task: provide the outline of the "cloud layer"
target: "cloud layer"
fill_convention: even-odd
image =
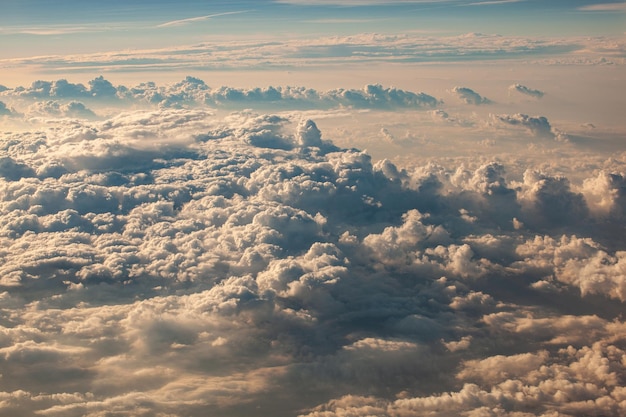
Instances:
[[[546,64],[623,65],[626,46],[623,37],[612,38],[600,37],[568,37],[546,38],[511,36],[483,33],[469,33],[452,36],[432,36],[416,33],[387,34],[383,33],[358,33],[346,36],[315,36],[288,38],[274,36],[253,41],[248,38],[237,40],[226,40],[168,47],[143,48],[102,51],[95,53],[74,53],[0,59],[0,66],[10,68],[18,67],[31,70],[68,73],[73,72],[90,74],[105,71],[127,72],[146,71],[184,71],[250,69],[296,69],[335,66],[340,67],[370,65],[376,63],[388,64],[470,62],[476,61],[487,62],[514,60],[529,60],[540,61]]]
[[[114,87],[100,77],[84,86],[67,82],[39,82],[4,97],[35,97],[45,103],[28,110],[42,122],[34,128],[2,133],[0,168],[0,359],[3,384],[0,401],[3,411],[16,415],[77,416],[219,415],[334,416],[366,415],[571,416],[598,414],[618,417],[626,412],[623,305],[626,300],[626,250],[622,235],[626,207],[625,174],[611,170],[591,174],[577,187],[566,178],[530,166],[521,180],[511,179],[504,164],[488,160],[475,168],[428,165],[404,170],[386,160],[376,162],[365,152],[337,147],[314,122],[295,113],[266,114],[245,110],[223,115],[193,103],[293,101],[313,106],[417,109],[439,105],[431,96],[373,85],[360,90],[315,91],[303,89],[213,89],[191,77],[165,91],[149,83],[135,88]],[[155,99],[150,109],[124,109],[97,120],[73,117],[69,111],[87,112],[88,106],[66,105],[80,97],[87,103],[95,96],[104,103]],[[498,117],[502,126],[519,125],[536,134],[552,131],[546,118],[515,115]]]
[[[6,90],[0,94],[15,100],[45,100],[32,106],[29,112],[56,115],[67,114],[79,116],[94,116],[79,100],[101,104],[106,103],[117,106],[139,104],[179,108],[186,106],[208,106],[230,108],[241,108],[258,105],[280,109],[326,109],[340,106],[367,109],[412,109],[436,107],[441,102],[433,96],[375,84],[370,84],[361,89],[335,89],[323,91],[302,87],[235,88],[225,86],[210,88],[203,80],[188,76],[181,82],[160,86],[152,82],[144,83],[131,87],[114,85],[101,76],[89,81],[88,86],[71,83],[64,79],[53,81],[35,81],[28,87],[21,86]],[[63,106],[58,100],[73,100]],[[6,114],[10,112],[5,105],[0,110]]]

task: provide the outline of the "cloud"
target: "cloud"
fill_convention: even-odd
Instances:
[[[200,79],[189,76],[179,82],[163,86],[150,82],[128,87],[123,85],[115,86],[109,81],[100,76],[89,81],[87,88],[82,84],[73,84],[63,79],[55,81],[36,81],[29,87],[19,87],[4,94],[8,97],[19,100],[25,98],[54,99],[32,105],[30,109],[31,113],[63,115],[68,112],[61,109],[54,110],[53,107],[70,106],[69,113],[73,113],[92,116],[87,109],[79,109],[83,102],[103,104],[105,100],[113,104],[134,103],[154,105],[161,107],[181,108],[187,106],[211,106],[238,109],[257,107],[281,109],[327,109],[341,106],[365,109],[396,109],[435,108],[442,102],[430,95],[374,84],[365,85],[362,89],[334,89],[323,91],[302,87],[235,88],[224,86],[212,88]],[[64,104],[59,100],[72,100]]]
[[[345,67],[347,62],[355,66],[370,65],[374,63],[399,64],[404,63],[495,62],[524,58],[548,64],[606,65],[623,63],[623,39],[602,37],[576,38],[571,37],[549,38],[506,36],[491,34],[470,33],[452,36],[435,36],[413,32],[392,35],[381,33],[362,33],[345,36],[325,36],[287,39],[269,36],[252,39],[247,38],[216,43],[208,42],[146,49],[118,50],[99,52],[49,55],[20,58],[0,59],[0,64],[40,73],[57,74],[58,72],[91,74],[100,72],[173,71],[184,73],[209,70],[276,69],[281,68],[287,70],[324,67]]]
[[[513,115],[495,115],[496,120],[509,125],[524,127],[530,131],[533,136],[538,137],[556,138],[556,136],[551,125],[547,118],[544,116],[529,116],[525,114],[518,113]]]
[[[626,212],[626,178],[623,174],[601,171],[597,177],[584,179],[581,189],[591,213],[596,216],[603,217],[614,216],[619,217],[623,217]]]
[[[623,301],[626,299],[625,285],[623,277],[624,259],[624,252],[618,251],[614,255],[610,255],[595,242],[589,239],[563,236],[559,241],[548,237],[531,239],[516,249],[520,255],[527,256],[532,252],[537,260],[544,259],[541,263],[550,262],[554,267],[554,273],[557,280],[579,288],[583,295],[592,294],[600,294]]]
[[[476,6],[495,5],[520,2],[525,0],[492,0],[490,1],[483,1],[471,3],[467,4],[467,6]]]
[[[465,415],[623,415],[623,359],[624,248],[622,239],[623,173],[588,167],[574,179],[550,173],[553,166],[485,157],[444,166],[433,163],[400,167],[388,160],[375,161],[367,152],[337,145],[335,130],[322,128],[337,113],[326,108],[357,109],[374,122],[353,125],[379,138],[381,131],[393,135],[395,128],[377,120],[445,118],[443,104],[430,96],[373,84],[362,89],[252,88],[213,88],[193,76],[165,87],[146,82],[132,87],[116,86],[99,76],[84,86],[67,82],[34,82],[31,87],[3,92],[11,104],[33,106],[20,131],[0,131],[0,358],[3,380],[2,407],[16,415],[95,416],[113,412],[119,415],[205,415],[208,408],[222,415],[291,415],[329,416],[373,414],[394,416],[428,412],[434,416]],[[63,117],[72,101],[98,110],[99,118]],[[281,102],[289,111],[255,112],[249,104]],[[515,124],[531,130],[529,118],[511,116]],[[528,170],[518,177],[516,163]],[[214,110],[218,103],[235,111]]]
[[[358,24],[367,23],[375,21],[375,19],[341,19],[323,18],[325,19],[320,19],[308,20],[307,23],[324,24]]]
[[[90,81],[89,82],[90,92],[92,97],[102,98],[103,97],[115,97],[117,93],[117,89],[109,81],[104,79],[103,76],[99,76]]]
[[[0,175],[6,179],[11,181],[15,181],[20,179],[24,177],[29,177],[34,176],[34,172],[31,168],[24,164],[16,161],[10,157],[6,156],[0,158]]]
[[[83,100],[90,99],[96,99],[100,100],[107,99],[117,99],[118,89],[109,81],[102,76],[98,76],[88,82],[88,87],[80,83],[71,83],[64,79],[53,81],[38,80],[32,83],[30,87],[26,87],[20,86],[14,89],[8,89],[4,91],[4,95],[15,98],[31,98],[46,99],[50,98],[59,99],[79,99]],[[120,86],[120,92],[124,92],[126,87]]]
[[[0,101],[0,116],[4,116],[11,115],[14,113],[10,110],[12,109],[7,108],[7,107],[5,103]]]
[[[27,111],[27,116],[47,116],[66,117],[89,118],[95,118],[96,116],[94,112],[86,107],[82,102],[72,101],[66,104],[59,103],[61,102],[49,100],[51,101],[39,102],[30,106]]]
[[[14,90],[16,95],[21,96],[43,98],[51,97],[66,98],[75,98],[88,97],[89,93],[84,85],[71,83],[64,79],[62,79],[52,82],[40,80],[33,82],[29,88],[20,87]]]
[[[492,357],[485,361],[465,365],[474,366],[491,365],[487,372],[492,374],[498,370],[506,372],[502,383],[490,383],[484,388],[474,383],[465,383],[460,390],[430,396],[401,398],[393,401],[369,397],[347,396],[335,399],[304,414],[311,417],[360,415],[364,413],[374,413],[381,416],[389,416],[425,412],[435,416],[447,416],[453,414],[510,416],[522,415],[521,409],[525,409],[524,416],[532,409],[532,415],[548,415],[552,412],[584,413],[601,411],[610,415],[617,415],[623,408],[620,403],[622,391],[615,383],[614,376],[606,365],[599,373],[597,378],[590,375],[593,365],[605,361],[616,366],[617,362],[611,352],[615,347],[605,349],[596,344],[592,348],[576,349],[572,347],[559,351],[559,356],[569,362],[569,366],[555,363],[535,369],[549,358],[546,351],[536,355],[530,354],[505,357]],[[613,387],[611,396],[598,386],[606,384]],[[551,407],[542,407],[541,403],[547,397],[551,403]],[[559,376],[552,377],[557,372],[561,372]],[[581,384],[580,380],[589,381]]]
[[[88,33],[96,33],[109,31],[117,29],[127,29],[122,25],[112,23],[108,23],[104,25],[70,24],[43,24],[35,26],[16,25],[14,26],[6,26],[1,29],[0,33],[7,34],[23,34],[39,36],[62,35],[68,35]]]
[[[482,96],[471,89],[464,87],[454,87],[451,91],[455,94],[465,103],[474,105],[487,104],[491,103],[490,100]]]
[[[247,11],[233,11],[231,12],[227,12],[219,13],[208,15],[189,18],[171,21],[158,25],[159,28],[174,26],[179,26],[183,25],[211,19],[217,17],[229,15],[238,14],[249,12]]]
[[[301,146],[307,147],[311,146],[322,147],[321,133],[314,122],[311,120],[307,120],[299,125],[298,130],[296,135],[298,142]]]
[[[534,98],[538,98],[538,99],[543,97],[545,93],[539,90],[529,88],[523,85],[519,84],[514,84],[509,87],[509,91],[512,91],[520,93]]]
[[[536,221],[540,223],[544,221],[554,225],[574,223],[586,218],[588,214],[588,208],[583,195],[572,191],[569,182],[567,178],[550,176],[540,172],[527,170],[524,175],[524,184],[519,196],[522,203],[533,215],[528,217],[528,221]]]
[[[457,374],[457,378],[461,380],[472,380],[477,382],[490,384],[503,382],[509,379],[521,377],[539,368],[546,362],[550,354],[546,351],[542,351],[537,353],[527,353],[509,356],[497,355],[481,360],[471,360],[463,363],[463,369]]]
[[[626,11],[626,3],[622,2],[614,2],[612,3],[607,3],[593,4],[579,7],[578,10],[584,11],[595,12],[617,12]]]

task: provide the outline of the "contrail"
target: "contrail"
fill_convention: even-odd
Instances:
[[[196,17],[178,20],[170,21],[159,25],[156,27],[165,27],[182,25],[194,22],[211,19],[212,18],[227,15],[237,14],[249,12],[251,10],[246,10],[242,11],[237,11],[220,13],[203,16]]]

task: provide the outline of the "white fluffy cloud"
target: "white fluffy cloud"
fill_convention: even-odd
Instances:
[[[220,103],[294,102],[306,108],[349,106],[373,111],[397,108],[432,117],[421,109],[442,105],[434,97],[371,84],[361,90],[339,89],[322,92],[304,89],[213,89],[194,77],[164,88],[149,83],[120,88],[99,77],[85,87],[67,82],[35,83],[31,88],[3,91],[3,98],[41,100],[25,114],[23,130],[0,135],[0,358],[2,377],[1,408],[12,415],[87,416],[207,415],[207,410],[222,415],[398,416],[415,414],[484,416],[621,415],[626,411],[623,304],[626,299],[624,243],[613,231],[623,226],[623,174],[607,170],[593,173],[577,184],[534,167],[522,178],[511,178],[505,162],[487,161],[451,169],[434,164],[402,169],[388,160],[374,161],[367,152],[339,147],[310,119],[295,111],[261,115],[247,109],[224,115],[205,106]],[[69,112],[89,109],[92,102],[104,103],[100,121]],[[130,102],[153,102],[147,109],[111,109],[112,103],[123,106]],[[531,120],[513,116],[515,122],[531,130]]]
[[[626,177],[620,173],[610,173],[603,171],[596,177],[587,178],[582,184],[581,191],[584,196],[590,210],[594,215],[602,217],[611,216],[623,217],[626,213]]]

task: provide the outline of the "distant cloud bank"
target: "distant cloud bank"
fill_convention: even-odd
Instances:
[[[114,50],[106,52],[41,56],[22,58],[0,59],[0,64],[30,70],[71,73],[91,73],[105,71],[127,72],[132,71],[169,71],[307,68],[322,65],[326,66],[365,65],[372,63],[418,63],[483,62],[508,60],[521,58],[540,61],[545,64],[608,65],[624,65],[626,45],[623,38],[612,39],[587,37],[540,38],[504,36],[494,34],[472,33],[454,36],[430,36],[418,34],[396,34],[365,33],[346,36],[334,36],[290,39],[278,38],[261,39],[257,41],[243,40],[203,43],[183,46],[130,50]],[[195,18],[166,22],[170,25],[182,25],[211,16],[202,16]]]
[[[440,104],[439,100],[425,93],[416,93],[395,88],[378,85],[367,85],[362,89],[338,89],[323,91],[302,87],[272,87],[243,89],[223,86],[215,88],[211,88],[198,78],[186,77],[183,81],[165,86],[157,86],[154,82],[142,83],[134,87],[114,86],[101,76],[89,81],[88,86],[71,83],[64,79],[53,81],[37,81],[32,83],[30,87],[18,87],[0,92],[0,97],[46,99],[79,99],[98,102],[105,100],[118,104],[129,103],[141,103],[157,105],[161,107],[176,107],[198,105],[205,105],[229,108],[235,108],[248,105],[261,105],[292,109],[327,108],[342,106],[365,109],[398,109],[433,108]],[[79,104],[74,103],[73,107],[77,112]]]

